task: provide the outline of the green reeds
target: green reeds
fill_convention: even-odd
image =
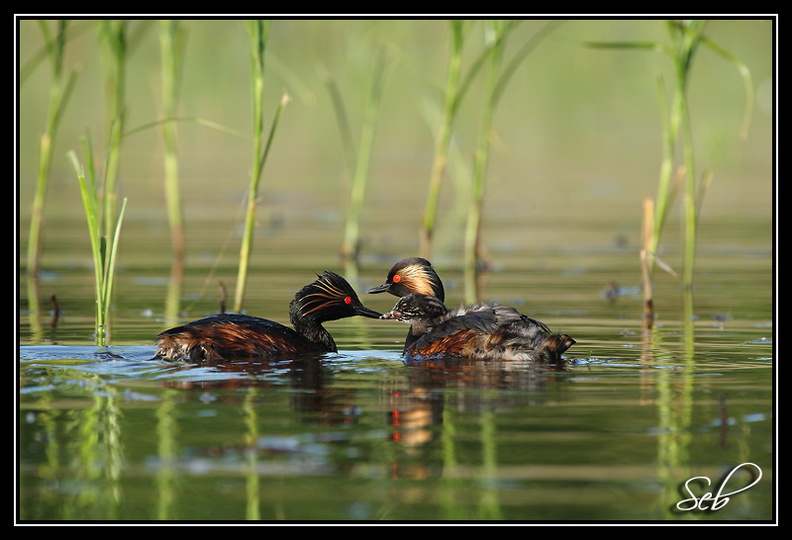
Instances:
[[[109,313],[112,297],[116,258],[121,226],[126,205],[124,198],[118,217],[102,215],[102,210],[107,208],[107,192],[100,190],[93,165],[93,153],[89,139],[82,140],[84,168],[80,163],[75,153],[70,150],[68,157],[78,180],[88,226],[95,273],[96,314],[95,321],[96,345],[102,347],[106,346],[109,332]],[[112,235],[103,234],[109,225]]]
[[[47,21],[38,21],[44,40],[44,49],[50,62],[51,76],[48,111],[45,129],[39,140],[39,154],[35,192],[32,207],[30,231],[28,240],[27,263],[28,301],[31,320],[37,325],[39,306],[39,298],[37,281],[40,268],[40,260],[43,237],[43,217],[52,159],[52,146],[66,105],[73,89],[77,74],[75,70],[66,74],[64,67],[65,49],[69,22],[65,20],[56,21],[56,30],[53,34]]]
[[[166,324],[175,319],[178,314],[185,252],[185,240],[181,201],[181,194],[179,176],[179,164],[176,133],[177,103],[186,32],[179,21],[165,20],[159,22],[159,33],[161,56],[162,98],[162,112],[163,116],[162,133],[164,148],[164,173],[165,195],[173,253],[173,260],[168,292],[166,298],[165,314]]]
[[[495,35],[473,61],[462,78],[462,52],[470,34],[469,29],[470,21],[451,20],[449,24],[451,43],[448,72],[445,85],[443,109],[435,136],[434,158],[430,175],[426,205],[419,235],[422,257],[431,258],[432,243],[436,225],[440,191],[444,174],[448,163],[448,153],[455,119],[464,96],[480,70],[488,60],[492,60],[493,47],[502,48],[505,36],[519,25],[520,21],[508,21],[502,24],[500,29],[491,28],[493,22],[485,22],[485,32]],[[508,81],[522,61],[559,22],[551,21],[545,25],[531,37],[515,55],[499,75],[490,90],[491,94],[486,100],[496,102]],[[491,105],[485,103],[485,109]]]
[[[464,242],[464,268],[465,298],[467,303],[479,302],[478,271],[478,263],[481,250],[481,219],[483,206],[485,182],[489,157],[489,151],[493,117],[499,95],[498,88],[505,33],[505,27],[503,21],[487,21],[485,35],[487,40],[488,62],[486,98],[480,128],[477,147],[475,151],[474,168]]]
[[[421,253],[424,258],[431,258],[432,241],[436,224],[440,190],[448,158],[448,150],[454,121],[459,105],[461,94],[459,84],[461,68],[462,51],[466,35],[466,28],[465,21],[457,20],[451,20],[449,24],[451,39],[451,47],[448,71],[444,93],[444,104],[435,139],[434,158],[430,175],[427,199],[420,235]]]
[[[117,217],[117,174],[123,136],[125,79],[127,44],[126,21],[105,20],[100,22],[100,39],[107,70],[107,111],[109,127],[108,146],[101,185],[97,184],[92,147],[88,138],[83,139],[82,144],[84,165],[87,169],[82,166],[73,151],[67,155],[78,180],[89,230],[95,273],[96,304],[95,327],[96,345],[105,347],[109,333],[109,313],[112,300],[116,255],[121,225],[126,205],[125,198]]]
[[[111,237],[113,224],[110,216],[114,215],[117,205],[117,180],[119,163],[121,152],[121,144],[124,134],[124,107],[126,62],[127,56],[127,27],[128,21],[106,20],[100,23],[100,36],[104,47],[102,48],[107,71],[107,113],[109,125],[109,142],[104,177],[104,232],[106,237]]]
[[[696,181],[693,136],[687,94],[693,59],[699,47],[703,45],[735,65],[743,78],[746,94],[746,112],[740,130],[740,135],[745,136],[750,117],[753,94],[750,73],[742,62],[705,37],[703,33],[707,21],[694,20],[684,21],[671,20],[665,22],[670,38],[670,44],[654,42],[589,43],[590,46],[623,49],[659,50],[667,54],[672,62],[674,79],[672,100],[668,101],[663,81],[659,79],[659,91],[662,113],[663,151],[656,200],[644,200],[644,209],[641,258],[644,293],[644,315],[646,328],[651,328],[654,315],[653,292],[653,271],[655,265],[671,271],[657,256],[660,239],[669,211],[678,193],[682,192],[684,231],[684,244],[682,284],[686,290],[692,288],[695,260],[698,222],[702,201],[712,178],[711,172],[705,173],[699,182]],[[677,148],[681,148],[681,161],[677,156]]]
[[[247,198],[247,207],[242,244],[240,250],[240,257],[234,302],[234,311],[240,312],[243,304],[255,226],[258,192],[261,176],[281,114],[290,98],[285,93],[279,103],[268,136],[264,140],[264,126],[263,109],[266,42],[270,23],[266,21],[255,20],[246,22],[250,40],[253,103],[253,159]]]
[[[384,53],[380,51],[375,59],[372,79],[364,114],[360,137],[355,159],[354,170],[347,211],[344,237],[341,248],[341,255],[347,277],[353,280],[356,276],[360,243],[360,220],[369,172],[374,138],[383,88],[387,63]]]
[[[162,133],[165,150],[164,155],[165,195],[174,256],[178,259],[183,257],[184,249],[184,236],[179,179],[179,168],[176,133],[176,123],[172,120],[177,117],[177,105],[179,86],[179,78],[184,50],[185,31],[178,20],[159,21],[159,34],[161,49],[162,105],[164,121],[162,125]]]
[[[665,196],[669,188],[671,169],[670,165],[677,142],[681,142],[683,155],[684,185],[684,200],[685,245],[682,282],[687,289],[692,285],[692,281],[698,217],[696,198],[693,140],[687,95],[689,77],[692,69],[692,60],[700,42],[705,21],[668,21],[667,25],[672,42],[672,46],[669,50],[674,66],[674,98],[671,105],[663,162],[663,175],[660,180],[660,186],[658,214],[650,245],[650,259],[656,252],[656,248],[668,209],[668,202],[671,198]]]
[[[473,175],[465,235],[464,264],[465,298],[468,303],[480,301],[479,272],[480,262],[483,258],[484,248],[481,236],[481,228],[489,150],[493,119],[496,107],[511,77],[525,57],[555,28],[556,22],[551,22],[545,25],[526,42],[502,70],[501,66],[506,39],[520,23],[519,21],[485,21],[485,50],[488,67],[484,108],[475,156]]]

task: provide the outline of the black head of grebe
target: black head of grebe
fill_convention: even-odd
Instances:
[[[396,263],[390,270],[384,283],[367,291],[369,293],[376,293],[387,292],[395,296],[403,297],[411,293],[417,293],[433,296],[443,301],[445,297],[443,283],[428,260],[418,257],[404,259]]]
[[[346,280],[333,272],[325,271],[314,281],[298,291],[290,305],[290,319],[293,329],[273,321],[241,314],[225,314],[209,316],[162,332],[158,337],[156,356],[170,360],[183,359],[196,362],[202,362],[245,357],[272,357],[286,355],[312,354],[338,351],[332,337],[321,324],[325,322],[355,316],[379,318],[380,314],[363,306],[355,292]]]
[[[351,286],[344,278],[337,274],[326,270],[318,279],[299,290],[290,304],[290,320],[295,329],[305,328],[308,332],[324,322],[355,316],[363,316],[371,318],[379,318],[380,314],[364,306]]]
[[[561,354],[576,342],[566,334],[554,334],[544,323],[521,314],[515,308],[490,304],[478,304],[450,310],[437,298],[420,294],[410,294],[400,299],[391,311],[383,315],[382,319],[394,319],[411,324],[411,335],[404,347],[404,354],[407,359],[414,360],[456,357],[483,360],[528,360],[557,364],[561,362]]]

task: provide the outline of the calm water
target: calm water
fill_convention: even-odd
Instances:
[[[164,313],[170,273],[167,236],[145,222],[126,224],[110,348],[93,346],[92,273],[83,222],[53,223],[40,289],[45,309],[53,293],[62,312],[55,322],[46,311],[37,322],[28,318],[25,279],[20,276],[19,377],[19,517],[23,520],[314,520],[719,521],[766,521],[775,518],[772,248],[767,222],[733,224],[713,221],[703,228],[695,292],[685,298],[670,275],[657,276],[658,324],[650,335],[642,333],[634,234],[610,223],[567,224],[576,241],[538,243],[532,235],[516,238],[503,235],[495,224],[489,232],[495,268],[487,277],[484,298],[515,306],[576,338],[567,372],[543,372],[527,365],[465,364],[405,366],[398,352],[407,327],[394,322],[357,319],[328,323],[341,351],[318,360],[203,367],[152,361],[154,335],[174,323]],[[338,229],[311,222],[262,227],[246,309],[250,313],[286,322],[286,307],[294,291],[323,269],[340,270],[335,255]],[[232,287],[238,238],[224,236],[232,227],[222,222],[198,225],[194,235],[223,230],[190,250],[178,299],[182,319],[192,319],[217,311],[220,280]],[[387,249],[366,256],[354,285],[359,290],[381,283],[391,263],[414,253],[395,242],[387,243],[383,235],[368,240]],[[448,288],[449,304],[462,302],[461,277],[455,255],[439,255],[433,260]],[[692,505],[685,482],[700,476],[688,488],[696,497],[714,491],[732,470],[722,495],[753,485],[709,510],[679,511]],[[383,312],[396,298],[361,294],[364,304]],[[614,281],[623,294],[613,301],[602,294]],[[672,246],[667,256],[674,264],[679,256]]]

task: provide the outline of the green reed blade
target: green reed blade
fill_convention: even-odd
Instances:
[[[360,233],[360,221],[372,154],[373,144],[379,112],[379,107],[386,77],[386,69],[388,65],[384,52],[380,51],[374,61],[374,69],[367,102],[365,108],[352,183],[347,211],[344,238],[341,250],[341,254],[347,267],[347,275],[352,278],[356,272]]]
[[[253,163],[248,187],[247,206],[242,243],[240,249],[240,257],[233,309],[238,312],[242,310],[255,226],[255,219],[259,185],[263,171],[281,115],[290,98],[287,94],[282,97],[276,110],[272,124],[265,140],[263,110],[266,40],[271,22],[255,20],[246,22],[250,38],[250,46],[253,105]]]

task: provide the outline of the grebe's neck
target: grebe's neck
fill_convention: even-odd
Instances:
[[[303,316],[298,313],[292,313],[290,316],[291,323],[295,331],[297,332],[307,340],[315,344],[323,350],[330,352],[336,352],[337,348],[335,343],[329,332],[323,327],[321,323],[311,317],[307,317]]]

